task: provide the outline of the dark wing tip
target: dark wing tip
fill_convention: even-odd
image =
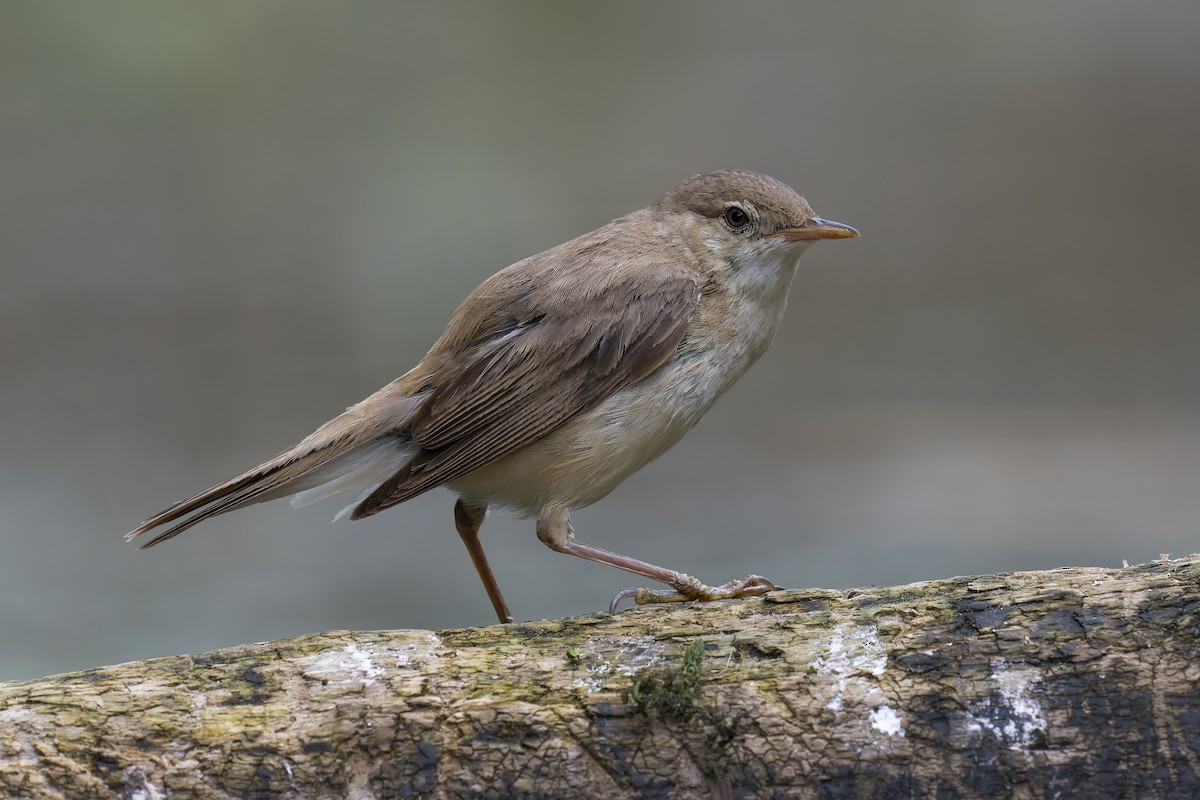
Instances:
[[[356,506],[350,515],[351,521],[357,521],[373,515],[406,499],[397,497],[399,487],[407,481],[411,475],[415,461],[419,456],[412,459],[381,484]]]

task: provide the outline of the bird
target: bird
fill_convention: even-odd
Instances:
[[[695,175],[644,208],[503,269],[486,279],[459,305],[440,338],[414,368],[324,424],[295,445],[240,474],[152,516],[125,536],[129,541],[155,531],[141,546],[157,545],[207,519],[247,505],[290,496],[294,508],[336,496],[348,504],[338,516],[361,520],[442,485],[457,494],[453,519],[500,623],[514,621],[479,540],[479,531],[489,508],[500,507],[534,519],[537,538],[552,550],[612,566],[671,588],[625,588],[611,600],[611,613],[628,597],[638,605],[755,597],[777,587],[757,574],[712,587],[689,575],[586,544],[575,537],[570,512],[596,503],[639,469],[674,445],[767,349],[780,324],[799,257],[816,241],[858,237],[854,227],[820,218],[798,193],[773,177],[745,170],[721,170]]]

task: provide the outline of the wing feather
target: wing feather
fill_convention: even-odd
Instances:
[[[654,371],[677,349],[699,304],[700,288],[693,273],[680,270],[646,270],[608,285],[597,295],[583,295],[574,302],[554,302],[555,292],[528,291],[518,300],[523,308],[502,312],[522,316],[517,325],[490,325],[502,334],[490,341],[476,344],[476,352],[455,372],[440,379],[412,418],[410,432],[420,451],[355,509],[352,519],[365,517],[455,479],[534,442],[578,414]]]

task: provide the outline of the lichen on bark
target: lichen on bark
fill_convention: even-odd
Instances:
[[[746,602],[649,608],[611,615],[446,631],[334,632],[204,654],[157,659],[0,686],[0,797],[305,797],[681,797],[1194,797],[1200,789],[1200,557],[1118,569],[1070,569],[961,578],[886,588],[782,591]]]

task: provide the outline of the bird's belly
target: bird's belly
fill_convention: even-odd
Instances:
[[[580,508],[602,499],[627,477],[674,445],[699,419],[750,364],[743,359],[727,359],[712,351],[702,354],[677,354],[652,375],[622,390],[532,444],[487,465],[449,484],[451,488],[470,500],[504,507],[532,515],[549,506]]]

